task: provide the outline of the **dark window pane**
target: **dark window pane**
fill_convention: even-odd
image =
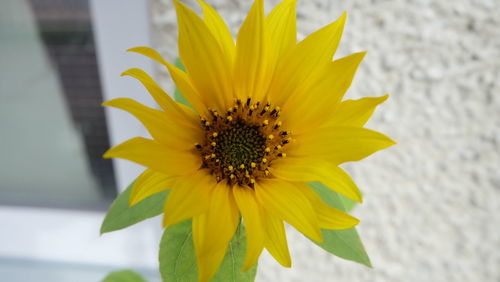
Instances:
[[[59,1],[55,0],[32,0],[28,1],[8,1],[2,5],[0,16],[0,73],[0,180],[0,204],[13,204],[62,207],[93,208],[105,207],[116,194],[112,162],[102,159],[102,154],[109,146],[106,123],[103,109],[100,105],[102,98],[88,0]]]

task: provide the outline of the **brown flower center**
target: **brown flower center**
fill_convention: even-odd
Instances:
[[[204,143],[195,145],[202,157],[202,167],[210,170],[218,182],[227,179],[230,184],[246,185],[253,188],[255,182],[262,178],[269,177],[270,173],[268,169],[271,165],[273,160],[279,157],[285,157],[284,148],[290,141],[289,137],[290,133],[282,130],[282,124],[279,120],[280,108],[258,102],[253,103],[249,97],[246,101],[236,100],[234,106],[228,109],[226,113],[222,114],[214,110],[210,110],[211,116],[207,119],[201,119],[202,125],[206,131]]]

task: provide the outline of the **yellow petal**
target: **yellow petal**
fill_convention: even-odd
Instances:
[[[307,37],[293,48],[287,55],[282,58],[277,68],[269,91],[273,98],[273,102],[279,105],[283,105],[287,99],[295,94],[302,88],[308,89],[313,81],[309,78],[322,72],[325,67],[330,63],[339,44],[343,29],[346,17],[345,12],[337,21],[315,32]]]
[[[389,95],[385,95],[380,97],[368,97],[356,100],[348,100],[344,101],[339,105],[330,119],[325,122],[324,126],[342,126],[363,127],[374,112],[376,107],[388,99]]]
[[[142,122],[149,132],[154,139],[158,140],[162,140],[168,139],[168,132],[164,126],[164,122],[168,122],[167,117],[165,113],[159,110],[154,109],[141,104],[134,100],[129,98],[117,98],[105,102],[101,105],[105,106],[109,106],[124,110],[128,112]]]
[[[301,85],[300,93],[291,97],[282,107],[286,109],[293,109],[293,114],[301,117],[299,118],[290,118],[287,123],[293,128],[295,133],[310,131],[323,124],[328,119],[324,117],[336,115],[332,111],[340,102],[351,84],[357,69],[366,52],[360,52],[331,62],[324,70],[316,75],[310,77],[311,83]]]
[[[286,237],[283,221],[273,215],[263,208],[261,208],[261,217],[264,230],[266,236],[264,239],[264,246],[269,252],[282,266],[287,267],[291,267],[291,260]]]
[[[247,237],[247,248],[243,271],[246,271],[256,263],[264,247],[264,235],[259,209],[254,190],[245,186],[233,186],[233,194],[239,209],[242,215],[246,229]]]
[[[198,125],[199,121],[197,115],[193,111],[186,107],[172,100],[172,98],[146,73],[142,70],[137,68],[132,68],[122,73],[122,76],[131,76],[139,80],[149,92],[153,98],[160,106],[165,112],[171,116],[171,118],[183,123],[187,126],[194,128],[200,127],[196,125]]]
[[[191,81],[201,96],[205,97],[205,101],[210,101],[220,112],[224,112],[232,105],[233,97],[231,75],[231,68],[228,57],[221,50],[219,43],[205,23],[194,12],[178,1],[174,1],[177,13],[179,30],[179,55],[186,69]]]
[[[185,72],[163,59],[163,58],[158,52],[153,49],[149,47],[135,47],[127,50],[128,51],[138,53],[150,58],[164,65],[168,70],[174,82],[184,96],[198,113],[202,115],[207,116],[207,108],[210,105],[205,103],[200,95],[191,82],[189,78]]]
[[[103,103],[104,106],[109,106],[124,110],[130,113],[143,123],[154,139],[161,143],[170,144],[178,148],[187,149],[192,148],[193,144],[202,139],[203,135],[201,128],[197,130],[192,130],[192,128],[187,128],[183,127],[183,123],[180,123],[170,118],[169,115],[162,111],[145,106],[132,99],[126,98],[117,98]],[[172,132],[176,132],[176,134],[172,134]]]
[[[202,233],[207,229],[206,226],[205,218],[199,216],[194,217],[192,222],[193,238],[196,254],[198,269],[198,282],[208,282],[215,275],[221,264],[224,258],[225,254],[227,250],[227,244],[217,251],[202,255],[198,251],[203,243],[201,240],[203,239]]]
[[[378,151],[394,145],[396,143],[388,137],[378,132],[363,128],[355,127],[326,127],[313,133],[311,132],[296,137],[296,141],[288,150],[290,156],[319,158],[330,161],[337,165],[351,161],[358,161]]]
[[[206,170],[201,169],[190,175],[179,177],[168,197],[165,206],[163,224],[165,228],[182,221],[204,213],[208,209],[213,188],[217,183],[212,175],[208,174]]]
[[[184,175],[192,173],[200,167],[201,163],[200,156],[192,151],[183,151],[175,148],[169,147],[149,139],[137,137],[120,144],[110,149],[104,154],[104,158],[119,158],[129,160],[162,173],[169,175]]]
[[[297,0],[285,0],[278,4],[270,13],[266,19],[266,30],[268,31],[271,43],[270,53],[272,64],[275,65],[279,59],[293,48],[296,44],[296,4]]]
[[[264,27],[264,7],[263,0],[255,0],[253,5],[237,36],[236,57],[234,74],[235,88],[236,93],[239,98],[244,99],[251,96],[260,102],[266,93],[271,77],[271,73],[268,55],[269,42]]]
[[[300,186],[302,191],[311,202],[317,214],[320,227],[324,229],[339,230],[351,228],[355,226],[359,223],[359,220],[344,212],[338,209],[331,207],[322,201],[322,199],[316,193],[313,189],[306,184]]]
[[[135,182],[130,195],[129,201],[129,205],[132,206],[152,195],[172,188],[175,181],[178,177],[171,176],[156,172],[150,169],[147,169],[139,176]]]
[[[203,11],[204,19],[205,23],[219,43],[224,53],[230,60],[230,64],[232,65],[235,55],[235,46],[234,41],[230,32],[227,26],[221,16],[217,13],[215,9],[201,0],[198,0],[198,2],[201,6]]]
[[[200,216],[205,223],[204,228],[200,229],[201,243],[197,248],[197,253],[202,256],[219,250],[227,246],[233,236],[239,222],[239,213],[230,188],[225,181],[222,181],[217,184],[213,190],[210,198],[199,200],[209,201],[209,205],[208,210],[204,214]]]
[[[361,203],[362,201],[362,195],[356,184],[344,170],[326,161],[320,159],[300,158],[288,157],[285,160],[273,163],[275,164],[269,169],[275,177],[289,181],[298,182],[320,182],[327,186],[334,191],[339,193],[351,199]]]
[[[137,53],[143,55],[160,63],[164,65],[169,64],[160,54],[160,53],[153,49],[153,48],[145,46],[137,46],[139,47],[134,47],[127,49],[127,52],[132,52]]]
[[[259,200],[266,209],[273,213],[279,218],[286,221],[308,237],[318,242],[322,242],[322,236],[313,207],[307,198],[303,194],[297,186],[297,184],[277,179],[271,179],[263,181],[255,186],[256,195]]]

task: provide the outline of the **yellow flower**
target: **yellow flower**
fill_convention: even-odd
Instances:
[[[322,241],[321,229],[346,229],[356,225],[358,220],[341,211],[326,205],[306,183],[314,181],[322,182],[333,190],[359,202],[363,201],[360,192],[349,176],[338,166],[343,163],[360,160],[395,143],[387,137],[363,127],[378,104],[386,100],[387,96],[342,101],[343,96],[350,85],[355,72],[365,53],[358,53],[331,61],[341,38],[346,15],[296,43],[295,0],[284,0],[268,16],[264,15],[263,0],[256,0],[240,30],[235,43],[226,25],[214,9],[200,0],[205,19],[199,17],[182,3],[175,1],[179,28],[179,55],[186,69],[186,73],[167,62],[153,49],[146,47],[133,48],[129,50],[149,57],[165,65],[177,86],[193,107],[192,109],[173,101],[146,73],[139,69],[130,69],[123,73],[141,81],[160,106],[160,110],[149,108],[131,99],[119,98],[103,103],[129,112],[141,121],[151,134],[152,139],[133,138],[109,150],[104,157],[127,159],[149,168],[136,180],[130,200],[131,206],[153,194],[171,188],[164,210],[164,227],[192,218],[193,239],[196,251],[200,281],[207,281],[214,275],[224,257],[228,243],[234,234],[241,216],[247,231],[247,248],[244,271],[256,263],[264,247],[283,266],[290,267],[291,263],[284,227],[285,221],[313,240]]]

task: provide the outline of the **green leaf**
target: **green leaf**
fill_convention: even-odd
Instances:
[[[251,268],[248,271],[244,272],[242,270],[246,253],[246,232],[243,225],[240,224],[233,238],[228,247],[228,250],[222,263],[218,271],[212,280],[213,281],[222,281],[220,282],[230,281],[237,282],[254,281],[255,279],[257,267],[257,263]]]
[[[185,282],[192,281],[197,281],[197,267],[194,246],[192,239],[191,226],[191,220],[188,220],[168,228],[161,239],[159,256],[161,277],[165,281]],[[246,233],[241,223],[238,229],[229,245],[224,259],[218,271],[212,280],[214,282],[221,282],[232,281],[236,282],[254,281],[256,273],[257,265],[253,266],[250,270],[243,272],[241,271],[244,261],[246,246]]]
[[[340,194],[335,192],[330,189],[329,190],[338,195],[342,204],[345,209],[346,212],[349,212],[353,210],[353,209],[357,204],[357,202]]]
[[[321,243],[313,242],[325,250],[339,257],[359,263],[369,267],[372,267],[371,263],[359,236],[355,228],[351,228],[344,230],[330,230],[322,229],[322,231],[324,242]],[[337,193],[320,183],[314,182],[309,184],[318,194],[322,198],[324,202],[331,206],[339,209],[345,211],[347,210],[344,204],[345,200]]]
[[[176,101],[189,107],[192,108],[192,107],[187,100],[179,90],[176,86],[175,90],[174,95],[175,102]],[[175,62],[175,66],[185,71],[185,68],[182,63],[180,59],[181,58],[177,58]]]
[[[170,191],[164,191],[153,195],[147,198],[133,206],[129,208],[129,198],[133,185],[133,183],[128,186],[129,187],[117,197],[109,209],[101,226],[101,234],[108,232],[119,230],[144,220],[161,214],[163,211],[164,202],[169,192]]]
[[[186,70],[180,58],[178,56],[175,61],[175,66],[184,71],[186,71]]]
[[[107,275],[102,281],[103,282],[146,282],[146,280],[140,276],[140,275],[135,272],[131,270],[121,270],[123,271],[119,271],[113,272]]]
[[[336,208],[340,209],[344,211],[349,212],[357,205],[357,202],[338,193],[330,189],[322,184],[318,182],[319,183],[309,183],[309,185],[313,187],[316,191],[326,203]]]

